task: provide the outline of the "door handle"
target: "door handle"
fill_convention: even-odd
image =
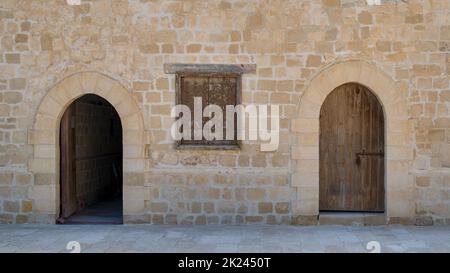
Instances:
[[[357,153],[356,155],[356,164],[359,166],[361,163],[361,158]]]

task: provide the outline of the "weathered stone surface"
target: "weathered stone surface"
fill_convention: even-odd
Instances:
[[[291,222],[295,225],[317,225],[318,223],[318,217],[316,216],[294,216],[293,218],[293,222]]]
[[[115,107],[122,121],[124,149],[124,222],[129,223],[179,224],[221,224],[269,223],[316,224],[318,212],[319,122],[321,103],[334,88],[348,81],[360,82],[373,91],[383,105],[386,123],[387,219],[392,223],[414,224],[414,219],[424,222],[445,223],[450,219],[449,177],[450,157],[450,107],[449,58],[450,28],[448,24],[449,6],[445,3],[412,2],[384,3],[385,7],[368,7],[364,1],[323,0],[279,1],[201,1],[197,4],[180,1],[83,1],[82,5],[70,7],[65,1],[31,1],[0,10],[2,51],[0,57],[0,223],[49,222],[57,213],[59,167],[58,150],[60,117],[71,102],[86,93],[94,93],[106,99]],[[278,104],[280,108],[280,144],[277,152],[261,152],[258,145],[244,141],[236,150],[177,150],[170,135],[172,107],[175,103],[176,72],[225,72],[242,74],[242,104]]]
[[[422,217],[417,217],[416,220],[415,224],[418,226],[432,226],[434,222],[433,223],[433,218],[430,216],[420,216]]]
[[[3,204],[3,208],[5,212],[16,213],[20,211],[20,203],[17,201],[4,201]]]
[[[21,58],[20,54],[16,53],[9,53],[5,54],[5,59],[8,64],[20,64]]]

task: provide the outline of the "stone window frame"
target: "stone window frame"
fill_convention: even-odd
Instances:
[[[177,105],[183,104],[182,98],[182,93],[181,82],[184,77],[205,77],[209,78],[216,77],[225,77],[236,78],[235,97],[235,105],[239,105],[241,103],[242,93],[242,78],[240,73],[210,72],[209,73],[203,72],[198,73],[194,72],[176,72],[176,85],[175,100]],[[212,140],[211,143],[201,144],[183,144],[182,141],[176,141],[176,149],[194,149],[217,150],[239,150],[241,147],[241,141],[236,139],[232,141],[235,143],[225,144],[221,144],[215,143]],[[234,128],[236,131],[237,127],[236,121],[234,124]]]
[[[198,77],[202,76],[211,77],[237,77],[236,96],[236,101],[235,105],[238,105],[242,103],[242,75],[245,73],[252,73],[256,72],[256,64],[189,64],[169,63],[164,65],[164,70],[166,74],[175,74],[175,104],[182,104],[181,97],[181,77]],[[208,144],[204,145],[198,144],[182,144],[180,140],[175,142],[175,149],[184,150],[240,150],[242,146],[242,140],[236,140],[236,142],[232,144]],[[234,125],[236,130],[236,122]]]

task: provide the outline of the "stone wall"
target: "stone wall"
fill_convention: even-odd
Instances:
[[[392,150],[386,170],[405,173],[401,178],[390,177],[388,182],[398,189],[395,193],[387,192],[387,204],[392,207],[392,218],[403,218],[407,224],[417,218],[418,223],[436,222],[445,224],[450,222],[449,183],[450,125],[449,99],[450,29],[450,1],[434,0],[388,1],[380,6],[368,6],[364,0],[302,0],[244,1],[239,0],[183,1],[110,0],[82,1],[81,6],[70,6],[64,1],[29,1],[3,0],[0,4],[0,102],[0,221],[9,223],[38,222],[53,222],[57,208],[58,172],[45,166],[55,166],[57,150],[54,131],[34,131],[46,126],[53,128],[69,97],[87,84],[87,80],[73,81],[68,76],[85,71],[93,71],[107,75],[127,90],[127,96],[119,92],[120,98],[131,97],[133,101],[115,105],[124,125],[124,142],[140,125],[128,122],[129,112],[143,117],[142,146],[124,146],[124,218],[126,222],[177,223],[313,223],[318,211],[314,202],[316,193],[307,186],[299,188],[294,185],[297,170],[314,170],[317,166],[317,156],[313,149],[297,149],[299,145],[314,145],[318,138],[317,131],[307,129],[318,126],[314,123],[300,123],[306,129],[298,135],[298,118],[302,117],[299,108],[306,90],[317,75],[336,64],[352,60],[358,60],[369,65],[393,82],[390,98],[397,98],[406,107],[392,107],[385,119],[394,121],[402,112],[407,113],[406,121],[395,122],[391,131],[400,130],[393,140],[412,148]],[[199,63],[256,64],[256,73],[243,75],[243,103],[271,103],[280,105],[281,117],[280,147],[276,152],[259,152],[259,143],[244,142],[241,151],[182,151],[174,149],[169,130],[172,123],[169,113],[175,101],[175,76],[164,74],[164,63]],[[102,88],[113,84],[102,84],[88,83],[116,101],[119,96]],[[395,200],[408,200],[414,204],[412,209]],[[412,191],[402,191],[403,185],[415,184]],[[66,87],[57,84],[66,80],[71,83]],[[66,96],[58,96],[56,91],[61,89]],[[135,101],[138,109],[128,109]],[[142,153],[145,157],[142,164],[138,161]],[[341,78],[345,80],[346,71],[341,71]]]
[[[147,175],[145,185],[150,188],[149,200],[145,200],[145,209],[149,212],[144,221],[159,224],[163,223],[170,224],[178,223],[185,224],[224,224],[265,223],[273,224],[282,223],[290,223],[290,203],[295,194],[289,184],[286,175],[281,172],[272,172],[268,174],[253,172],[239,173],[228,170],[209,170],[204,168],[190,171],[169,170]]]

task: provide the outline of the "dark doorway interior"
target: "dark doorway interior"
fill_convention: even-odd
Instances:
[[[71,104],[62,117],[60,131],[60,201],[60,216],[57,223],[66,224],[122,224],[122,128],[119,116],[113,106],[101,97],[91,94],[80,97]]]

